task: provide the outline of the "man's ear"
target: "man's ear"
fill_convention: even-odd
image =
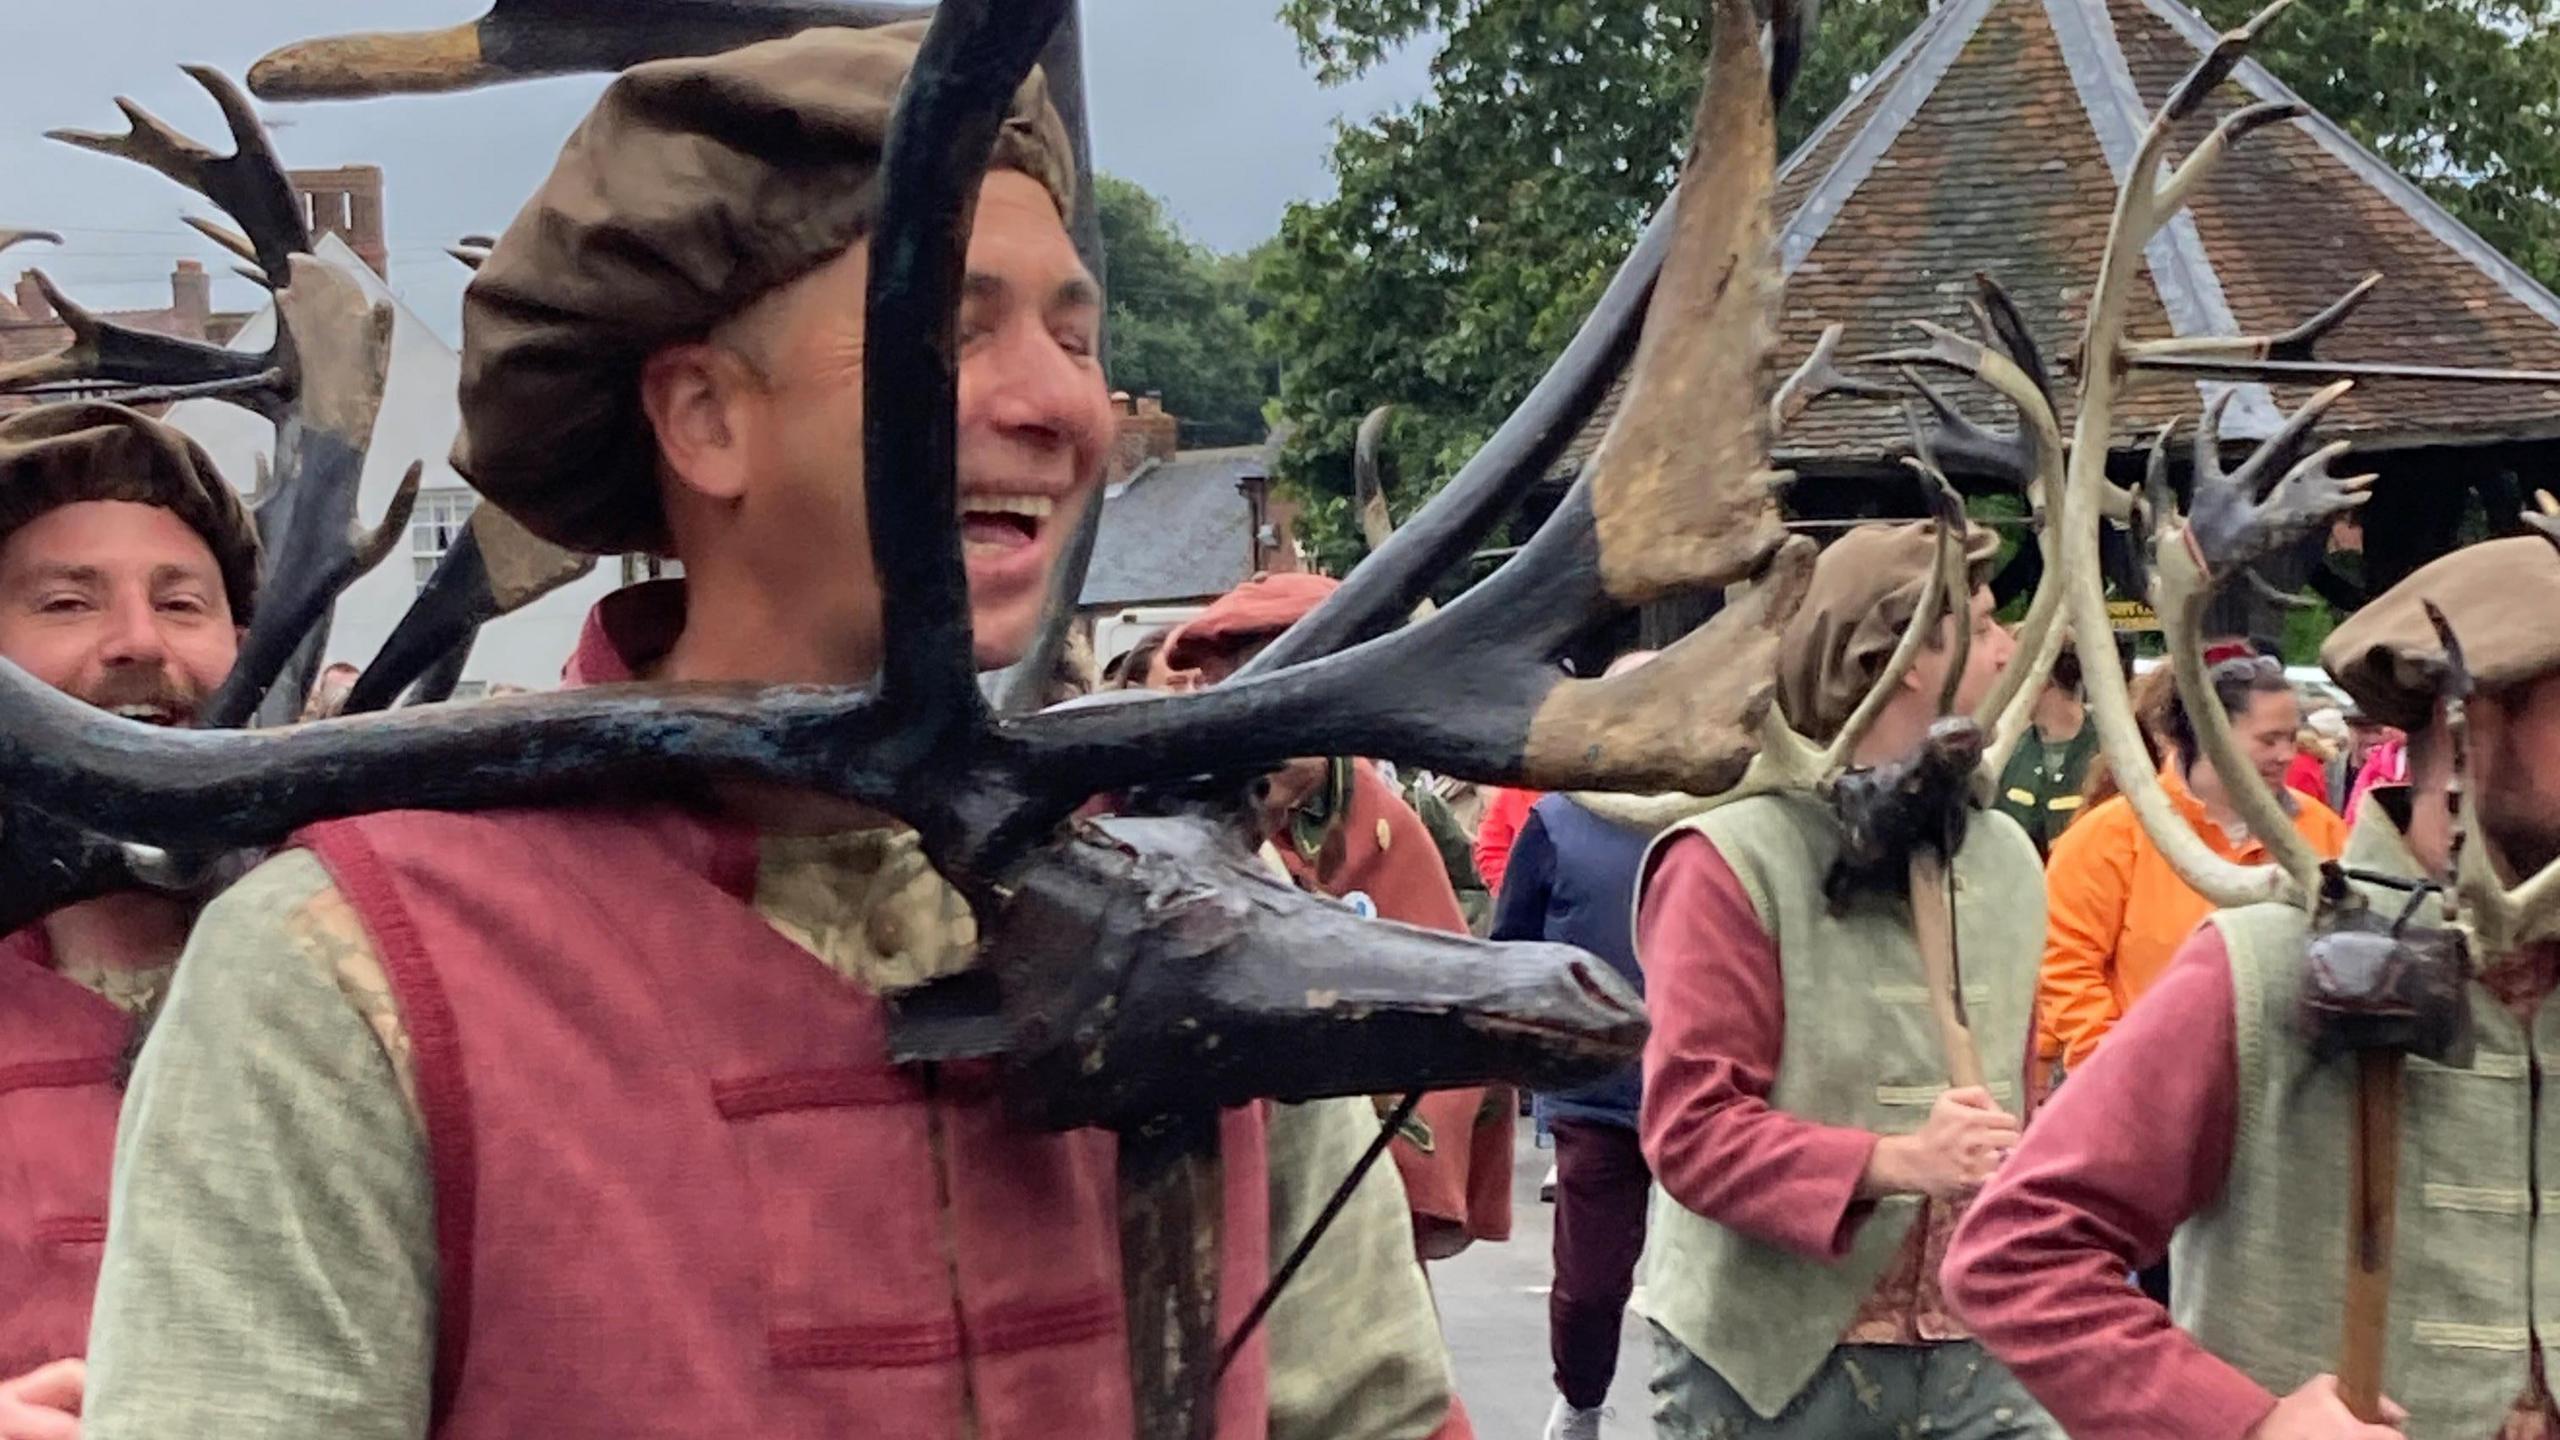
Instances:
[[[740,355],[706,341],[663,348],[645,360],[640,377],[640,399],[669,473],[677,483],[708,498],[735,501],[743,496],[749,469],[745,441],[746,407],[760,388],[756,376]]]

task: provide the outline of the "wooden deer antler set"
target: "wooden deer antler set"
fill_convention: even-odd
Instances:
[[[2197,638],[2205,591],[2362,498],[2305,436],[2345,383],[2317,395],[2238,469],[2224,472],[2212,414],[2199,432],[2197,495],[2181,517],[2161,484],[2128,493],[2103,472],[2115,393],[2143,377],[2321,372],[2310,345],[2363,291],[2283,337],[2127,343],[2121,331],[2142,246],[2227,147],[2286,108],[2244,109],[2164,178],[2165,137],[2229,72],[2264,18],[2225,38],[2154,119],[2125,187],[2087,326],[2075,436],[2065,448],[2042,359],[1997,288],[1985,292],[1980,341],[1931,328],[1925,346],[1876,358],[1973,374],[2019,409],[2015,436],[1976,426],[1923,385],[1938,424],[1921,448],[2007,478],[2029,497],[2046,566],[2012,671],[1966,723],[1942,729],[1908,775],[1847,777],[1849,757],[1941,612],[1965,605],[1960,512],[1942,483],[1938,572],[1881,685],[1827,748],[1796,736],[1772,703],[1778,633],[1803,598],[1814,551],[1782,528],[1770,437],[1826,392],[1861,386],[1835,368],[1836,334],[1771,398],[1763,389],[1779,287],[1771,230],[1775,81],[1750,0],[1718,0],[1707,83],[1680,186],[1560,361],[1478,456],[1323,605],[1230,683],[1199,694],[1003,715],[974,675],[953,469],[954,325],[969,206],[1005,103],[1036,60],[1082,128],[1071,0],[945,0],[897,112],[870,275],[864,474],[890,651],[866,689],[621,686],[247,731],[220,727],[286,719],[309,684],[333,600],[401,530],[417,472],[379,529],[355,523],[355,487],[385,378],[389,313],[310,251],[310,232],[244,97],[215,73],[193,70],[231,121],[236,153],[217,159],[128,104],[126,136],[60,138],[151,165],[218,204],[240,232],[209,226],[279,298],[276,341],[255,355],[129,332],[52,295],[75,337],[63,354],[0,371],[0,391],[220,396],[277,422],[276,464],[259,513],[274,589],[204,730],[161,732],[89,709],[0,664],[0,932],[103,890],[173,882],[322,819],[377,810],[603,802],[748,781],[864,803],[905,822],[979,912],[985,948],[975,976],[912,1004],[896,1041],[904,1058],[1002,1053],[1024,1121],[1120,1130],[1132,1323],[1164,1331],[1132,1345],[1149,1436],[1202,1434],[1215,1375],[1215,1137],[1218,1106],[1508,1080],[1554,1085],[1628,1062],[1646,1033],[1640,1006],[1604,968],[1558,946],[1494,946],[1366,920],[1270,880],[1238,838],[1234,801],[1252,777],[1300,754],[1368,754],[1537,789],[1680,790],[1703,798],[1813,788],[1864,814],[1875,866],[1931,896],[1945,837],[1890,817],[1943,806],[2004,763],[2067,633],[2106,634],[2099,519],[2156,530],[2148,570],[2186,695],[2208,694]],[[343,37],[284,48],[252,71],[252,87],[273,100],[445,90],[719,50],[815,25],[875,25],[921,12],[834,0],[498,0],[479,22],[435,35]],[[2088,668],[2107,758],[2183,875],[2216,900],[2345,904],[2234,751],[2218,706],[2193,703],[2204,743],[2280,863],[2249,871],[2219,861],[2185,830],[2152,777],[2119,674]],[[489,620],[585,568],[486,505],[356,693],[355,711],[386,708]],[[1551,520],[1505,568],[1420,623],[1397,627],[1547,468],[1626,364],[1627,397],[1594,460]],[[1737,592],[1721,614],[1647,666],[1606,681],[1566,679],[1557,662],[1574,638],[1629,606],[1714,586]],[[2465,864],[2458,926],[2498,945],[2560,923],[2560,879],[2501,889],[2483,862]],[[1803,16],[1780,6],[1777,70],[1801,50]],[[1096,793],[1123,796],[1120,815],[1070,819]]]

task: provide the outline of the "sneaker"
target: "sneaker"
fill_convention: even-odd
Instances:
[[[1601,1408],[1582,1409],[1574,1407],[1560,1395],[1554,1403],[1544,1431],[1544,1440],[1601,1440],[1601,1424],[1606,1411]]]
[[[1539,1190],[1539,1198],[1542,1203],[1553,1204],[1556,1199],[1558,1180],[1558,1168],[1551,1165],[1541,1183]]]

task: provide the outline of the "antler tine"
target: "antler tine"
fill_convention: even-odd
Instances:
[[[597,560],[539,538],[499,506],[479,505],[374,658],[351,689],[344,710],[349,714],[387,708],[414,684],[422,682],[444,658],[467,650],[474,632],[486,622],[506,615],[592,571]]]
[[[2196,439],[2194,493],[2188,521],[2181,531],[2164,533],[2154,546],[2155,596],[2182,705],[2190,718],[2202,757],[2214,766],[2241,817],[2287,878],[2291,895],[2306,904],[2319,894],[2320,857],[2294,828],[2277,795],[2250,764],[2214,691],[2203,656],[2203,608],[2218,578],[2243,572],[2252,562],[2362,502],[2372,477],[2340,479],[2328,467],[2348,448],[2342,441],[2300,456],[2310,428],[2347,389],[2343,382],[2310,398],[2235,472],[2224,474],[2218,461],[2219,429],[2227,393],[2208,407]],[[2283,477],[2267,485],[2265,476],[2284,466]]]
[[[2551,491],[2537,491],[2535,508],[2527,510],[2521,517],[2524,525],[2552,542],[2556,548],[2560,548],[2560,498],[2555,498]]]
[[[359,573],[369,572],[383,562],[406,536],[423,475],[423,460],[412,460],[395,491],[379,524],[369,529],[360,525],[351,526],[350,545]]]
[[[1372,552],[1385,545],[1395,530],[1383,492],[1379,451],[1387,424],[1395,411],[1393,405],[1382,405],[1367,413],[1356,432],[1353,462],[1356,511],[1364,537]]]
[[[1887,387],[1857,378],[1839,368],[1837,353],[1846,329],[1842,323],[1835,322],[1826,326],[1805,361],[1781,384],[1770,403],[1770,427],[1773,434],[1786,434],[1813,404],[1836,393],[1871,399],[1886,399],[1891,393]]]
[[[561,74],[615,72],[648,60],[719,53],[817,25],[864,28],[929,17],[932,6],[847,0],[824,6],[786,0],[654,7],[647,24],[634,23],[618,6],[539,0],[495,0],[479,19],[442,29],[395,33],[359,33],[298,42],[267,53],[249,71],[250,88],[267,100],[354,99],[380,95],[445,93]]]
[[[946,0],[936,14],[896,108],[883,156],[882,223],[872,241],[866,331],[864,466],[879,482],[866,486],[873,562],[881,580],[883,629],[889,640],[878,687],[882,700],[908,719],[898,744],[912,765],[986,730],[990,713],[975,678],[967,582],[958,527],[955,432],[958,347],[953,337],[972,206],[1006,108],[1066,9],[1065,0],[1029,0],[999,18],[992,0]],[[931,839],[944,810],[908,816]],[[939,785],[919,770],[913,782],[920,792]]]
[[[238,381],[244,388],[224,396],[271,419],[283,408],[287,386],[272,355],[234,352],[199,342],[134,329],[103,319],[70,299],[39,269],[28,273],[73,337],[69,345],[54,354],[0,366],[0,394],[76,381],[105,385],[202,385]]]
[[[2306,114],[2306,107],[2295,101],[2270,101],[2249,105],[2226,116],[2160,184],[2154,202],[2162,215],[2173,214],[2238,141],[2257,129]]]
[[[2459,638],[2442,610],[2430,599],[2422,605],[2444,651],[2438,688],[2453,765],[2446,801],[2453,820],[2450,855],[2454,884],[2446,906],[2447,920],[2470,931],[2479,950],[2492,957],[2560,936],[2560,860],[2545,865],[2542,870],[2511,889],[2499,877],[2488,847],[2472,833],[2477,814],[2465,808],[2469,761],[2468,704],[2475,687]]]
[[[255,264],[259,258],[254,245],[242,234],[218,223],[198,216],[187,216],[182,218],[186,225],[238,258]]]
[[[2259,375],[2252,362],[2272,362],[2293,366],[2318,365],[2317,344],[2345,323],[2383,281],[2377,272],[2367,277],[2320,311],[2284,331],[2261,335],[2171,337],[2136,342],[2125,347],[2125,360],[2137,375],[2186,381],[2202,378],[2251,379]],[[2208,367],[2200,371],[2194,362],[2219,359],[2234,362],[2231,374],[2216,377]]]
[[[51,813],[76,814],[103,836],[140,837],[174,851],[267,846],[319,819],[393,808],[473,809],[653,794],[724,779],[761,781],[877,805],[891,804],[910,780],[876,743],[899,722],[870,694],[839,689],[694,686],[673,691],[604,687],[294,726],[268,733],[157,728],[97,711],[0,660],[0,770],[13,800]],[[325,772],[328,786],[295,782]]]
[[[2159,116],[2172,125],[2200,110],[2205,100],[2239,65],[2258,36],[2291,4],[2293,0],[2274,0],[2236,29],[2220,34],[2213,49],[2175,85]]]
[[[2219,460],[2220,426],[2229,391],[2209,403],[2195,441],[2195,478],[2187,529],[2208,582],[2241,569],[2362,502],[2373,477],[2336,478],[2327,468],[2350,447],[2337,441],[2306,457],[2301,453],[2312,427],[2353,385],[2343,380],[2314,394],[2256,449],[2237,471],[2224,473]]]
[[[0,252],[25,242],[32,241],[60,245],[63,241],[59,233],[47,230],[0,227]]]
[[[1925,320],[1913,325],[1930,343],[1872,358],[1882,361],[1935,365],[1981,378],[2017,409],[2022,425],[2016,437],[1997,436],[1966,420],[1948,398],[1907,370],[1905,376],[1940,419],[1940,431],[1927,442],[1940,452],[2006,463],[1988,473],[2023,473],[2014,483],[2027,496],[2047,579],[2039,586],[2020,630],[2021,660],[2033,657],[2035,664],[2012,663],[1993,684],[1972,718],[1993,738],[1988,752],[2001,765],[2020,738],[2033,705],[2030,684],[2051,668],[2071,628],[2063,623],[2062,547],[2068,505],[2074,503],[2063,469],[2063,446],[2050,396],[2040,379],[2041,359],[2006,293],[1984,278],[1977,313],[1986,332],[2000,341],[1999,349]],[[2131,506],[2101,475],[2098,480],[2101,509]],[[2024,351],[2024,363],[2010,352]]]
[[[2003,286],[1987,272],[1975,272],[1977,294],[1968,304],[1988,344],[1992,344],[2024,373],[2050,408],[2053,395],[2050,372],[2041,350],[2023,316]]]
[[[1754,429],[1768,422],[1759,402],[1760,371],[1743,372],[1740,351],[1764,363],[1775,281],[1765,202],[1774,171],[1774,122],[1766,116],[1766,76],[1757,59],[1756,21],[1741,17],[1754,53],[1747,77],[1719,0],[1711,71],[1678,187],[1653,219],[1572,342],[1490,440],[1384,547],[1352,570],[1341,588],[1246,666],[1238,678],[1282,670],[1381,634],[1407,616],[1437,578],[1462,559],[1541,477],[1598,405],[1632,349],[1626,400],[1584,475],[1608,477],[1593,499],[1597,513],[1624,515],[1633,534],[1612,534],[1612,588],[1632,594],[1662,578],[1645,571],[1671,557],[1682,571],[1737,577],[1759,564],[1779,534],[1763,439],[1735,456],[1695,442],[1698,413],[1746,397]],[[1675,394],[1648,394],[1659,382],[1638,383],[1647,374],[1688,376]],[[1624,502],[1656,475],[1669,495]],[[1657,466],[1666,453],[1678,464],[1676,481]],[[1731,79],[1718,83],[1717,66],[1730,67]],[[1699,383],[1722,364],[1732,369]]]
[[[122,135],[68,129],[47,132],[49,137],[81,148],[134,161],[156,171],[218,205],[237,222],[252,245],[253,258],[272,284],[282,284],[290,255],[308,251],[312,243],[308,222],[263,126],[245,94],[230,79],[211,67],[191,64],[180,68],[212,97],[226,119],[234,144],[233,153],[222,157],[163,122],[131,100],[119,97],[115,102],[129,126]]]
[[[394,497],[384,532],[368,535],[355,516],[366,452],[387,379],[394,310],[373,301],[353,278],[326,262],[302,255],[288,262],[289,284],[277,295],[278,343],[305,358],[308,381],[299,400],[278,420],[275,478],[255,513],[274,584],[243,639],[231,673],[199,715],[199,724],[221,728],[246,723],[272,693],[280,676],[299,683],[289,687],[296,711],[307,682],[296,660],[317,660],[313,639],[323,635],[337,596],[383,557],[405,529],[420,470],[415,464]]]

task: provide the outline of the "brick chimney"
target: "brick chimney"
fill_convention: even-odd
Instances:
[[[387,243],[385,234],[383,174],[378,166],[361,165],[327,169],[290,170],[289,179],[304,206],[316,240],[321,234],[335,234],[378,274],[387,280]]]
[[[16,306],[29,322],[45,322],[55,319],[53,310],[38,285],[33,271],[23,272],[15,283],[14,298]]]
[[[171,275],[172,313],[190,337],[204,338],[212,315],[210,279],[200,262],[192,259],[179,259]]]
[[[1109,472],[1111,483],[1123,482],[1149,461],[1165,462],[1175,458],[1178,448],[1178,421],[1164,410],[1158,391],[1134,397],[1128,392],[1116,391],[1110,396],[1118,419],[1118,430]]]

